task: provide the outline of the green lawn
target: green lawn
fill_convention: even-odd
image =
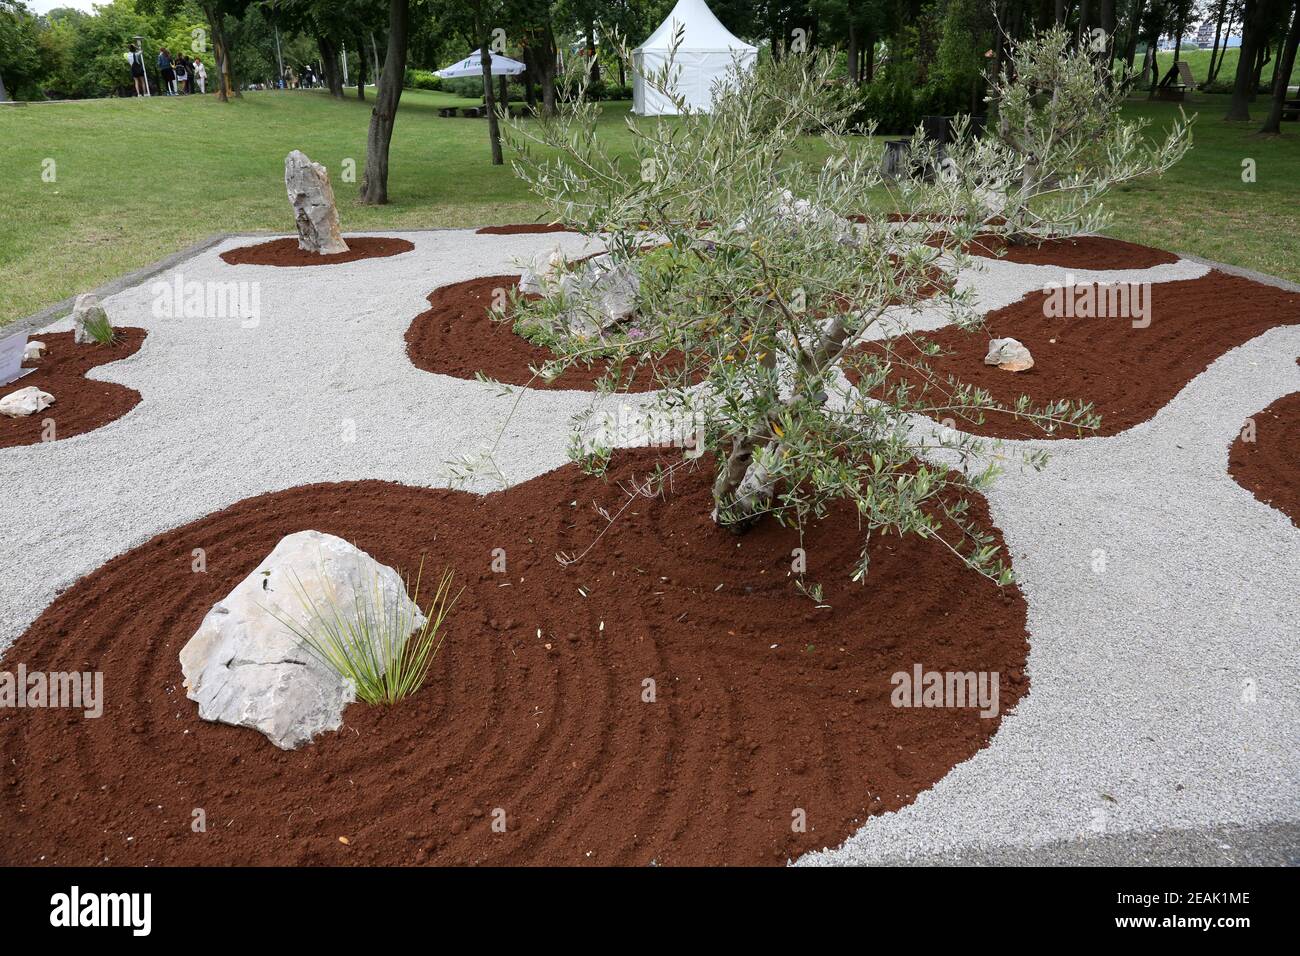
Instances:
[[[437,107],[462,102],[444,94],[409,90],[404,94],[393,141],[389,207],[374,208],[355,205],[358,183],[342,181],[343,160],[354,159],[360,179],[370,104],[335,101],[320,93],[253,93],[228,106],[203,97],[57,103],[0,109],[0,323],[11,321],[221,231],[293,229],[282,185],[284,154],[297,147],[330,169],[346,230],[433,226],[463,226],[535,220],[542,212],[508,167],[491,167],[484,121],[439,118]],[[1117,237],[1200,254],[1300,280],[1295,228],[1300,218],[1300,127],[1290,125],[1284,137],[1269,139],[1254,136],[1255,125],[1229,126],[1220,120],[1226,105],[1222,97],[1201,96],[1189,109],[1203,111],[1189,159],[1163,180],[1140,183],[1112,196]],[[623,123],[627,103],[607,104],[602,133],[615,151],[630,141]],[[1169,105],[1135,101],[1130,109],[1165,123],[1173,113]],[[1258,182],[1241,183],[1241,160],[1256,159]],[[57,180],[45,183],[41,173],[46,159],[56,163]]]
[[[1199,50],[1181,50],[1179,59],[1187,62],[1194,79],[1199,83],[1204,83],[1208,76],[1211,50],[1208,48]],[[1231,84],[1235,77],[1239,59],[1239,48],[1230,48],[1223,52],[1223,64],[1216,75],[1216,84],[1226,83]],[[1173,63],[1173,51],[1157,52],[1157,61],[1163,76]],[[1276,57],[1264,65],[1261,75],[1261,83],[1271,85],[1276,63]],[[1289,80],[1289,85],[1296,85],[1300,80],[1300,60],[1298,60]],[[1139,55],[1134,68],[1140,68],[1141,60]]]

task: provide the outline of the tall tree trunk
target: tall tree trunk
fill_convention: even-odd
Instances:
[[[1129,28],[1124,53],[1124,58],[1129,74],[1133,70],[1136,54],[1136,48],[1139,36],[1141,19],[1146,7],[1146,0],[1133,0],[1130,10],[1129,19]]]
[[[229,47],[225,37],[221,15],[212,4],[205,3],[202,8],[206,18],[213,47],[215,73],[214,78],[214,94],[219,101],[227,103],[232,95],[239,95],[235,89],[230,64]]]
[[[509,100],[508,77],[503,74],[498,76],[498,100],[502,110],[508,115],[509,110]]]
[[[1065,24],[1068,9],[1066,0],[1055,0],[1054,22],[1059,25]]]
[[[864,61],[864,69],[865,83],[869,85],[873,82],[874,76],[876,36],[873,30],[869,30],[865,38],[865,42],[863,46],[862,57]]]
[[[491,71],[491,54],[486,29],[478,26],[481,41],[480,52],[485,106],[486,110],[492,161],[492,165],[504,165]]]
[[[1249,121],[1250,86],[1253,79],[1254,62],[1259,41],[1259,8],[1263,5],[1257,0],[1245,0],[1242,18],[1243,33],[1230,107],[1225,117],[1226,121]]]
[[[374,32],[370,31],[371,50],[374,78],[377,89],[381,73],[377,45]]]
[[[851,83],[856,84],[860,75],[859,64],[859,49],[856,25],[850,16],[848,24],[847,43],[847,74]]]
[[[1264,66],[1270,62],[1272,57],[1271,51],[1266,38],[1263,34],[1264,26],[1267,16],[1261,9],[1260,24],[1261,28],[1258,43],[1256,61],[1250,89],[1249,100],[1254,103],[1259,89],[1262,84],[1262,73]]]
[[[1269,114],[1260,132],[1267,134],[1280,134],[1280,124],[1289,86],[1289,80],[1295,64],[1298,44],[1300,46],[1300,4],[1298,4],[1293,14],[1291,25],[1286,37],[1284,47],[1274,72],[1272,100]]]
[[[1206,84],[1212,83],[1215,72],[1215,61],[1220,49],[1220,43],[1226,10],[1228,6],[1228,0],[1220,0],[1217,12],[1215,33],[1207,74]]]
[[[322,69],[331,96],[338,98],[344,98],[343,85],[338,63],[337,50],[330,38],[324,37],[317,37],[318,50],[321,57]]]
[[[0,76],[0,102],[5,102],[9,100],[9,96],[4,85],[2,73]]]
[[[548,21],[540,35],[540,41],[534,52],[534,61],[537,66],[537,78],[541,91],[543,116],[554,116],[557,112],[557,101],[555,81],[557,65],[557,54],[553,31]]]
[[[365,101],[365,89],[367,81],[368,59],[366,55],[364,42],[359,33],[354,35],[354,40],[358,54],[357,59],[357,96],[359,100]]]
[[[388,200],[387,189],[389,152],[393,127],[402,92],[408,44],[409,0],[390,0],[389,30],[386,57],[377,90],[368,133],[366,165],[359,196],[361,203],[375,205],[387,204]]]

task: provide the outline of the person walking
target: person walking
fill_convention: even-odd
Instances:
[[[203,94],[206,92],[206,69],[200,57],[194,59],[192,72],[200,93]]]
[[[186,87],[188,80],[188,69],[186,56],[182,53],[177,58],[174,63],[175,81],[175,88],[178,93],[183,94],[187,92]]]
[[[147,88],[145,84],[145,70],[143,64],[143,57],[135,43],[130,43],[126,57],[133,82],[136,97],[147,95]]]
[[[175,95],[175,75],[171,58],[167,49],[163,46],[160,50],[157,60],[157,66],[161,80],[161,86],[165,95]]]

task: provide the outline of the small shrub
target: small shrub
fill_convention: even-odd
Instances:
[[[405,77],[405,87],[423,90],[437,91],[443,89],[443,80],[430,71],[408,68]]]

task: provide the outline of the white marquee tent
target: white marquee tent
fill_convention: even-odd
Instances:
[[[671,13],[643,44],[634,50],[634,89],[633,112],[640,115],[669,115],[677,112],[673,102],[645,81],[645,75],[660,70],[673,55],[674,89],[692,109],[708,111],[712,104],[712,85],[724,77],[735,61],[745,68],[752,66],[757,54],[757,48],[738,39],[723,26],[703,0],[679,0]],[[673,44],[680,29],[681,41],[674,54]]]

